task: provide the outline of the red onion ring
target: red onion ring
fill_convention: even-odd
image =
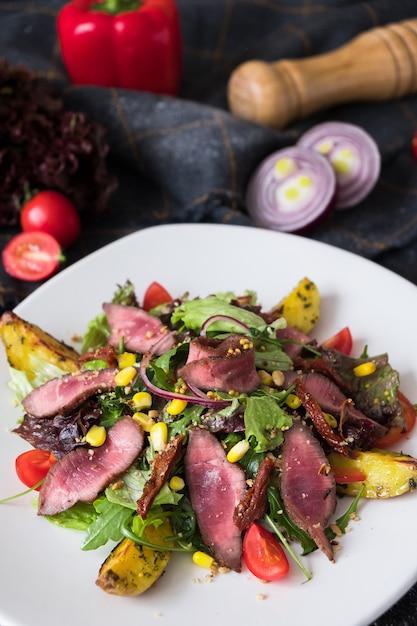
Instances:
[[[205,338],[207,329],[211,324],[217,321],[224,321],[229,322],[237,326],[242,330],[249,333],[249,328],[246,324],[231,316],[218,314],[219,315],[214,315],[206,319],[201,328],[200,335]]]
[[[223,400],[218,400],[212,399],[202,392],[188,386],[189,390],[193,395],[188,395],[162,389],[152,383],[147,374],[147,368],[156,352],[160,343],[164,342],[167,339],[165,334],[159,341],[154,344],[149,352],[143,355],[142,359],[139,366],[139,374],[144,384],[149,391],[155,395],[169,400],[174,399],[185,400],[190,403],[199,404],[203,406],[217,408],[223,408],[231,403],[231,401]]]
[[[336,178],[332,167],[325,158],[313,150],[300,146],[293,146],[274,152],[262,162],[255,171],[249,182],[246,199],[247,207],[249,213],[257,225],[264,227],[286,232],[301,232],[312,226],[325,217],[332,207],[336,188]]]
[[[374,140],[365,130],[358,126],[342,122],[326,122],[313,127],[300,138],[297,145],[314,150],[325,156],[334,168],[337,182],[336,188],[335,209],[344,209],[356,205],[368,195],[375,185],[379,177],[381,164],[380,154],[377,145]]]

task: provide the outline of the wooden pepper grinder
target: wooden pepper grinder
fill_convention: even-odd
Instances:
[[[235,69],[230,78],[228,86],[228,103],[232,113],[247,120],[279,129],[293,121],[334,105],[355,101],[371,101],[395,99],[417,91],[417,18],[368,30],[336,50],[316,56],[293,60],[286,59],[271,63],[253,60],[242,64]]]

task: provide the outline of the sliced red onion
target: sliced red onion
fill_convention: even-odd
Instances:
[[[218,314],[219,315],[214,315],[206,319],[201,328],[200,335],[205,338],[208,327],[213,323],[217,321],[224,321],[234,325],[234,326],[239,327],[242,331],[247,332],[249,331],[249,327],[246,324],[231,316]]]
[[[333,169],[326,158],[314,151],[300,146],[293,146],[274,152],[262,162],[255,171],[249,183],[247,193],[247,210],[257,225],[264,227],[286,232],[301,232],[312,226],[325,217],[332,207],[336,188],[336,179]]]
[[[358,126],[341,122],[326,122],[315,126],[305,133],[299,140],[297,145],[314,150],[326,157],[333,167],[336,175],[337,182],[335,204],[335,209],[344,209],[356,205],[368,195],[375,185],[379,177],[381,164],[380,154],[377,145],[374,140],[365,130]]]

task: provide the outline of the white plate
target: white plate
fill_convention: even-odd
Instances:
[[[201,626],[238,623],[242,626],[280,622],[293,626],[309,621],[309,626],[319,626],[333,618],[339,626],[365,626],[382,614],[417,581],[417,543],[415,539],[417,492],[387,501],[365,501],[360,506],[360,521],[350,524],[351,531],[343,537],[335,565],[318,551],[305,560],[315,578],[307,584],[295,565],[284,582],[262,584],[246,572],[219,575],[210,583],[205,580],[205,571],[191,564],[189,556],[174,555],[167,571],[154,589],[134,600],[106,595],[94,584],[98,569],[111,547],[95,552],[80,551],[81,533],[55,527],[36,515],[28,495],[0,507],[0,550],[2,569],[0,592],[0,626],[53,626],[135,624],[163,624],[168,626],[197,623]],[[401,372],[402,390],[416,402],[417,358],[415,347],[415,312],[417,308],[417,289],[410,283],[372,263],[350,253],[299,237],[244,227],[213,225],[177,225],[151,228],[137,232],[98,251],[51,279],[16,308],[17,313],[69,343],[73,335],[82,333],[88,321],[100,311],[102,302],[111,298],[117,285],[129,278],[135,285],[139,297],[152,279],[161,282],[176,296],[188,290],[194,295],[205,295],[216,290],[256,289],[264,306],[272,306],[306,275],[317,283],[322,297],[322,316],[315,335],[322,339],[349,324],[358,353],[366,343],[370,354],[388,351],[392,365]],[[8,376],[5,358],[1,353],[0,442],[1,475],[0,498],[21,491],[22,487],[14,474],[14,458],[29,446],[10,432],[21,413],[12,406],[12,396],[6,385]],[[415,436],[403,444],[403,450],[417,456],[417,444]]]

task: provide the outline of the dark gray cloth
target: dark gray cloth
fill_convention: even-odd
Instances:
[[[358,34],[374,27],[417,17],[416,0],[278,0],[178,0],[182,26],[184,59],[182,88],[179,98],[161,97],[145,93],[70,85],[61,61],[55,25],[57,13],[63,2],[58,0],[6,1],[0,3],[0,55],[13,64],[22,63],[58,88],[68,108],[85,112],[108,130],[110,171],[119,179],[119,188],[111,200],[108,213],[85,223],[81,238],[67,253],[67,265],[103,245],[134,230],[159,223],[195,222],[251,225],[245,206],[245,192],[248,181],[257,164],[271,152],[296,142],[304,131],[320,121],[339,120],[359,124],[375,138],[381,153],[382,167],[380,178],[373,192],[355,208],[337,212],[306,236],[346,249],[375,261],[417,284],[417,163],[412,156],[411,141],[417,126],[417,95],[408,95],[397,101],[348,104],[321,111],[280,131],[242,121],[227,110],[226,88],[231,72],[242,62],[256,58],[271,61],[309,56],[333,50]],[[375,622],[375,626],[409,626],[417,624],[417,586],[388,613]],[[10,306],[22,299],[36,286],[12,280],[0,270],[4,306]],[[1,247],[17,229],[0,230]],[[349,590],[341,590],[344,600]]]

